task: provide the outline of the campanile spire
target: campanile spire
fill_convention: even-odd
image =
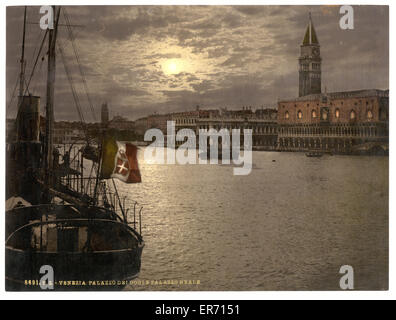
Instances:
[[[299,96],[303,96],[315,93],[321,93],[321,64],[320,47],[317,35],[312,21],[312,16],[309,12],[309,18],[308,25],[306,29],[302,44],[300,47],[299,68]]]

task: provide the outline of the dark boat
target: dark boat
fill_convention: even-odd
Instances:
[[[132,210],[127,209],[127,201],[119,196],[114,179],[111,191],[107,181],[100,178],[101,162],[99,158],[101,147],[101,140],[97,140],[98,147],[92,147],[93,141],[87,141],[87,146],[75,149],[73,159],[69,159],[72,147],[63,156],[64,162],[60,165],[53,144],[53,106],[55,71],[55,48],[58,24],[61,7],[56,9],[55,28],[47,31],[43,39],[43,44],[48,32],[48,67],[45,133],[40,140],[39,98],[26,94],[24,75],[24,48],[26,21],[26,6],[25,8],[19,96],[15,138],[7,146],[6,198],[11,199],[22,199],[16,203],[11,201],[11,205],[6,212],[6,240],[5,265],[6,290],[31,291],[47,288],[58,290],[113,290],[123,288],[129,280],[135,278],[139,275],[144,242],[141,233],[141,209],[136,202],[132,203]],[[45,278],[44,284],[42,267],[50,267],[53,272],[53,278]],[[84,164],[90,162],[94,176],[84,174]],[[133,222],[128,222],[128,213],[133,215]],[[64,12],[66,24],[70,24]],[[103,128],[102,136],[107,129]]]
[[[318,158],[323,156],[323,152],[317,151],[308,151],[306,154],[307,157],[314,157]]]
[[[60,290],[71,290],[80,289],[93,290],[107,287],[111,290],[123,287],[123,282],[138,276],[140,269],[140,259],[143,247],[143,243],[140,234],[120,220],[111,218],[112,212],[102,212],[104,218],[100,219],[98,215],[103,209],[99,208],[90,208],[95,216],[94,218],[84,217],[77,208],[70,206],[43,205],[39,206],[16,208],[7,213],[22,219],[26,216],[40,215],[29,224],[24,224],[9,235],[6,242],[6,282],[13,287],[24,287],[34,290],[40,290],[38,272],[42,266],[49,265],[54,269],[54,286]],[[72,281],[76,282],[75,286],[68,286],[67,283]],[[99,285],[102,281],[108,283],[107,285]]]

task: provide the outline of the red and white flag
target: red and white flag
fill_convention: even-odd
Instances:
[[[141,183],[141,176],[138,164],[137,155],[138,148],[134,145],[130,143],[126,142],[120,142],[113,139],[107,139],[103,145],[102,172],[102,178],[107,179],[112,178],[116,178],[126,183]]]

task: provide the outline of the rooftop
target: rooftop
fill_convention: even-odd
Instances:
[[[300,97],[287,99],[282,99],[277,102],[284,102],[313,101],[321,99],[322,97],[326,97],[330,99],[353,98],[377,97],[389,97],[389,90],[369,89],[364,90],[346,91],[328,93],[312,94]]]

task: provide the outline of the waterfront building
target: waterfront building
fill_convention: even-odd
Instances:
[[[278,150],[294,151],[316,149],[338,153],[352,153],[366,143],[368,147],[382,148],[386,152],[388,141],[388,135],[389,91],[377,90],[359,90],[361,91],[339,92],[324,94],[314,94],[293,99],[279,101],[278,118],[279,127],[278,138]]]
[[[134,121],[134,123],[135,131],[138,135],[143,137],[147,130],[150,129],[157,129],[161,130],[166,136],[167,128],[167,121],[171,121],[172,119],[172,115],[170,114],[153,114],[146,117],[140,118]]]
[[[155,128],[161,130],[165,135],[167,131],[167,121],[170,121],[172,118],[173,117],[169,114],[155,114],[147,117],[147,129]]]
[[[172,119],[175,123],[175,133],[177,134],[180,130],[184,129],[188,129],[193,130],[190,132],[194,132],[194,135],[198,137],[198,123],[206,119],[212,119],[220,117],[220,111],[215,109],[209,110],[200,109],[200,107],[196,105],[196,110],[192,111],[182,112],[172,114]],[[176,141],[176,146],[183,144],[183,141]],[[184,139],[187,140],[187,138]]]
[[[116,114],[108,123],[108,128],[113,129],[128,131],[135,131],[135,122],[127,119],[127,118],[117,115]]]
[[[259,109],[254,112],[250,109],[243,109],[241,110],[234,110],[221,115],[222,116],[211,118],[198,118],[196,124],[196,134],[198,135],[200,129],[205,130],[214,129],[218,131],[222,129],[227,129],[230,133],[235,129],[239,129],[241,134],[240,144],[243,145],[243,137],[244,129],[252,129],[252,137],[253,149],[258,150],[275,150],[277,142],[277,133],[278,129],[277,120],[277,109]],[[238,117],[234,115],[239,115]]]
[[[310,16],[308,25],[301,48],[301,55],[299,59],[299,97],[290,99],[283,99],[278,101],[278,131],[277,148],[281,151],[302,151],[314,149],[336,153],[356,153],[361,152],[386,153],[388,148],[389,90],[378,90],[374,89],[326,93],[321,93],[321,62],[319,42]]]
[[[143,137],[147,129],[147,117],[141,117],[143,118],[136,119],[135,122],[135,130],[136,134],[142,137]]]
[[[80,122],[74,122],[60,121],[55,123],[53,131],[53,140],[54,144],[68,144],[79,143],[84,142],[85,136],[82,123]]]
[[[256,116],[254,112],[252,111],[252,107],[250,106],[248,107],[242,107],[242,109],[236,110],[234,110],[222,109],[221,112],[222,117],[230,119],[230,118],[241,119],[248,119],[253,118]]]

